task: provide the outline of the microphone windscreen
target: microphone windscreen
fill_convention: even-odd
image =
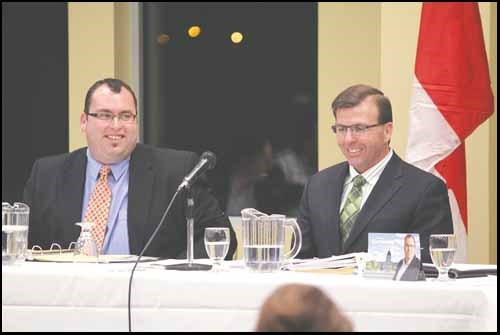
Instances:
[[[213,152],[207,151],[206,151],[202,153],[201,158],[202,159],[206,159],[208,164],[208,169],[211,169],[215,167],[216,163],[216,156]]]

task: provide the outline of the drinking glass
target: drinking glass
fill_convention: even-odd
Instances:
[[[221,271],[223,261],[227,254],[228,253],[230,238],[229,228],[217,227],[212,227],[208,228],[205,228],[205,233],[204,238],[205,246],[207,253],[213,264],[212,271],[216,272]]]
[[[438,270],[439,274],[437,280],[440,281],[448,281],[449,279],[448,272],[453,263],[455,257],[456,251],[456,236],[452,234],[438,234],[434,235],[430,235],[429,242],[429,248],[433,264],[435,265]]]
[[[74,252],[74,261],[83,261],[98,262],[99,258],[99,250],[97,246],[97,243],[91,232],[91,230],[93,223],[89,222],[79,222],[75,224],[81,227],[81,232],[76,242]]]

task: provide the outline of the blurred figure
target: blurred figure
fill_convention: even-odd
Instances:
[[[292,109],[292,114],[291,118],[295,119],[290,142],[285,144],[281,150],[274,154],[273,163],[273,167],[267,179],[257,189],[258,199],[262,199],[262,207],[264,207],[270,212],[284,214],[290,217],[298,217],[298,208],[303,191],[309,177],[317,171],[316,164],[316,128],[315,119],[305,110],[300,110]]]
[[[314,118],[311,114],[310,110],[307,109],[303,110],[295,110],[295,124],[292,137],[294,139],[281,150],[275,154],[274,160],[274,164],[280,168],[283,172],[285,179],[288,184],[300,185],[304,187],[309,177],[313,175],[317,170],[317,151],[315,150],[317,138],[317,125]],[[298,207],[299,201],[296,202]]]
[[[323,291],[316,287],[310,285],[298,284],[286,284],[276,289],[264,302],[261,308],[260,313],[255,330],[259,332],[270,331],[290,332],[309,331],[342,332],[349,332],[353,331],[353,325],[350,319],[343,314],[335,304]]]
[[[227,193],[225,204],[226,214],[230,216],[240,216],[242,209],[250,207],[257,208],[257,202],[255,194],[255,185],[261,179],[267,177],[271,169],[272,163],[272,145],[268,138],[261,136],[243,136],[235,139],[233,143],[235,150],[230,157],[231,162],[229,183],[226,187],[225,195]]]
[[[270,214],[283,214],[289,217],[296,217],[297,215],[298,206],[303,191],[304,185],[288,182],[284,172],[278,165],[273,164],[269,174],[263,178],[257,180],[254,190],[256,201],[256,208],[260,211]]]

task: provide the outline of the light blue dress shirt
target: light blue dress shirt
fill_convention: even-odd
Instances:
[[[103,245],[103,254],[130,254],[127,220],[128,198],[129,174],[129,169],[130,157],[125,160],[115,164],[109,165],[111,169],[111,173],[108,180],[112,193],[110,210],[108,218],[106,233]],[[100,170],[103,165],[95,160],[87,148],[87,160],[86,175],[81,220],[83,221],[92,192],[98,180]]]

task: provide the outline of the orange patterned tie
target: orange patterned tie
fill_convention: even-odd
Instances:
[[[111,201],[111,190],[108,184],[108,177],[110,170],[110,166],[102,166],[100,173],[100,177],[94,189],[88,204],[87,211],[83,221],[93,223],[91,231],[94,238],[95,238],[100,255],[105,235]]]

